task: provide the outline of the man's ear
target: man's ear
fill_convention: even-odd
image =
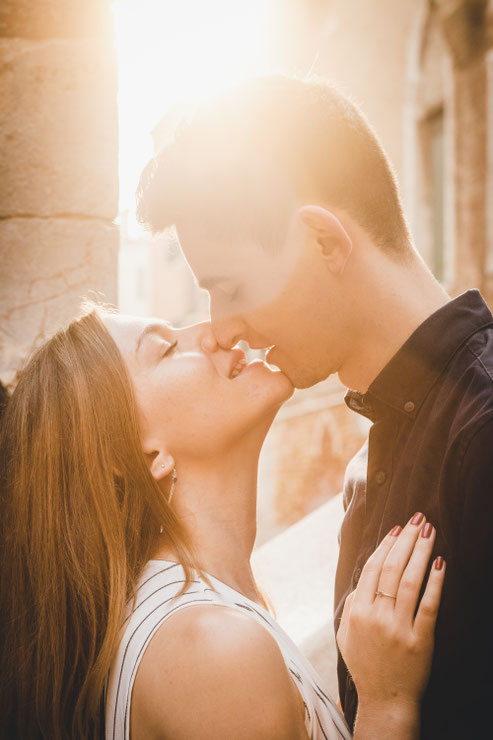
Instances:
[[[324,208],[319,206],[308,205],[300,208],[298,212],[300,219],[309,231],[310,235],[316,242],[328,268],[335,275],[341,275],[352,250],[352,240],[337,216]]]

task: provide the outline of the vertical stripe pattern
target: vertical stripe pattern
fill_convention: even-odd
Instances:
[[[130,716],[132,688],[140,661],[152,637],[162,624],[175,612],[192,604],[218,604],[242,611],[260,623],[276,640],[287,667],[300,694],[305,707],[305,720],[308,736],[313,740],[349,740],[351,735],[343,718],[334,702],[321,687],[321,681],[311,665],[283,630],[265,609],[212,576],[209,576],[213,589],[197,575],[183,594],[178,595],[185,581],[182,565],[165,561],[150,560],[144,569],[139,580],[135,605],[130,603],[122,629],[122,637],[109,674],[106,690],[105,718],[106,724],[106,740],[130,740]]]

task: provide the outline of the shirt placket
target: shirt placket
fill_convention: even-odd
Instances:
[[[352,575],[352,589],[356,588],[364,566],[378,543],[380,528],[379,524],[382,519],[389,493],[392,473],[392,466],[393,448],[396,436],[396,426],[390,417],[377,419],[370,428],[369,439],[368,466],[365,493],[365,509],[361,548]],[[357,700],[354,682],[348,672],[346,683],[347,698],[346,705],[355,706]]]

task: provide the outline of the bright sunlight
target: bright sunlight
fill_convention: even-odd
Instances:
[[[179,103],[192,103],[249,76],[271,71],[271,61],[268,54],[272,4],[269,0],[188,0],[116,0],[113,5],[119,73],[120,179],[120,209],[132,208],[135,190],[140,172],[152,152],[151,130],[171,107]]]

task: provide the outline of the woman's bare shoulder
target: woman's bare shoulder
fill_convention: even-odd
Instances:
[[[149,643],[138,669],[132,695],[131,726],[133,740],[172,737],[176,740],[200,736],[203,740],[256,737],[260,740],[306,740],[302,699],[292,681],[277,643],[271,634],[253,618],[230,607],[214,605],[194,605],[179,610],[159,628]]]

